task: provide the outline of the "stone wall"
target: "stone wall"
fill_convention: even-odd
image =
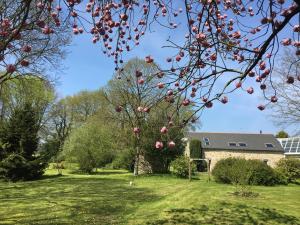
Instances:
[[[284,158],[284,154],[280,152],[271,151],[273,152],[265,151],[251,151],[231,150],[204,150],[204,154],[206,159],[211,159],[211,169],[214,167],[217,162],[221,159],[232,157],[238,157],[248,159],[255,159],[262,160],[262,161],[266,160],[268,165],[272,166],[270,167],[275,167],[277,162],[282,158]]]
[[[300,154],[291,155],[287,155],[286,153],[285,158],[295,158],[300,160]]]
[[[215,165],[218,160],[231,157],[238,157],[248,159],[254,159],[263,160],[261,161],[267,160],[267,164],[271,166],[271,167],[275,167],[276,164],[280,159],[285,157],[283,153],[284,152],[268,151],[252,151],[246,150],[248,151],[236,150],[210,150],[204,149],[204,155],[205,159],[211,159],[211,170]],[[186,147],[185,154],[185,155],[189,157],[189,144],[188,142]]]

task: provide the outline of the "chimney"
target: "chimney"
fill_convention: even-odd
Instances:
[[[262,130],[260,130],[260,134],[262,134]]]

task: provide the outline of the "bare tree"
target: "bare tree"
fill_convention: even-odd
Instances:
[[[294,77],[300,81],[300,66],[299,62],[293,64],[297,59],[294,54],[289,51],[285,51],[280,62],[276,68],[275,73],[273,85],[277,93],[276,94],[278,100],[277,104],[272,104],[272,116],[275,124],[281,127],[286,127],[291,126],[298,127],[298,131],[297,129],[296,132],[300,132],[299,128],[300,126],[300,82],[294,81],[293,84],[288,84],[286,79],[293,79],[290,77]]]
[[[68,25],[66,22],[62,27],[59,23],[52,19],[51,14],[51,10],[40,10],[35,6],[39,1],[25,0],[5,0],[0,2],[0,70],[4,71],[0,76],[0,85],[6,81],[27,75],[35,75],[39,77],[45,77],[50,70],[55,70],[60,68],[61,60],[65,55],[64,47],[70,42],[70,33],[67,29]],[[47,23],[48,29],[52,29],[51,27],[56,27],[52,35],[46,35],[42,32],[41,27],[45,27]]]

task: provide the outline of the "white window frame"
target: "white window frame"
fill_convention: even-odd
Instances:
[[[265,147],[268,148],[274,148],[275,147],[273,143],[265,143]],[[267,146],[267,145],[271,145],[272,146]]]
[[[228,146],[231,147],[238,147],[237,143],[235,142],[228,142]],[[229,144],[236,144],[234,146]]]
[[[248,146],[247,143],[242,142],[238,142],[238,146],[241,147],[247,147]],[[244,146],[239,145],[241,144],[244,144]]]

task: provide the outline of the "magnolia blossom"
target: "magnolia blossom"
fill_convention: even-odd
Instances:
[[[160,131],[161,133],[166,134],[168,131],[167,127],[163,126],[165,127],[162,127]]]
[[[168,144],[169,149],[170,148],[174,148],[175,146],[175,142],[174,141],[170,141]]]
[[[163,147],[163,143],[160,141],[156,141],[156,144],[155,145],[156,149],[162,149]]]
[[[135,134],[139,134],[141,130],[139,129],[141,128],[135,127],[134,126],[133,131]]]
[[[251,87],[250,86],[247,90],[247,91],[249,94],[253,94],[254,93],[254,89]]]

